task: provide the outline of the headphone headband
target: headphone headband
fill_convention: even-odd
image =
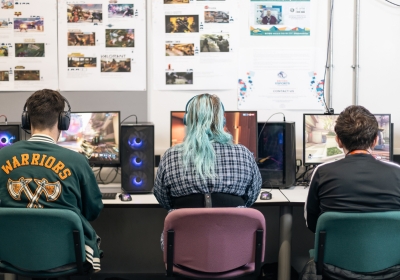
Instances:
[[[185,125],[187,125],[187,119],[186,121],[187,117],[188,107],[190,103],[191,103],[193,99],[199,96],[200,95],[195,95],[197,96],[194,96],[190,99],[189,100],[186,104],[185,109],[185,113],[183,119],[184,126]],[[224,106],[221,100],[220,101],[220,102],[223,112],[225,111]],[[226,122],[225,116],[223,119],[223,126],[225,126]]]
[[[70,122],[71,111],[71,107],[68,101],[65,97],[61,95],[68,108],[68,111],[62,111],[59,113],[58,122],[58,129],[61,130],[68,130]],[[27,109],[27,100],[24,106],[21,118],[21,128],[26,131],[27,131],[31,130],[31,126],[30,119]]]

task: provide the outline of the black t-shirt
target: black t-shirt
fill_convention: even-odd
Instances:
[[[311,178],[309,194],[305,206],[305,216],[308,228],[315,233],[318,218],[322,213],[330,211],[343,212],[371,212],[400,210],[400,166],[394,163],[377,160],[371,155],[367,154],[357,154],[346,156],[344,159],[319,165],[315,170]]]

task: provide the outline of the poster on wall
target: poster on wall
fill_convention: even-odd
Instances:
[[[237,34],[236,21],[238,5],[238,0],[223,1],[153,0],[153,27],[154,79],[156,83],[156,88],[160,90],[198,90],[221,89],[234,89],[237,60]]]
[[[58,33],[59,55],[59,77],[60,89],[66,91],[142,91],[146,90],[146,17],[145,0],[86,0],[80,1],[58,0]]]
[[[325,110],[325,104],[323,100],[324,84],[325,57],[323,50],[307,49],[253,49],[248,55],[244,56],[240,63],[240,70],[239,78],[237,82],[238,109],[249,110],[277,109],[284,110]]]
[[[24,1],[4,0],[0,2],[0,89],[3,91],[33,91],[45,88],[58,89],[57,63],[57,4],[56,0],[28,0]]]
[[[310,0],[250,0],[249,19],[250,36],[309,36],[310,34],[311,15],[310,6]]]

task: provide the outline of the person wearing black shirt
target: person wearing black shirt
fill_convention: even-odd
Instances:
[[[371,212],[400,210],[400,166],[394,163],[381,161],[371,156],[371,150],[379,140],[379,132],[378,123],[374,115],[362,106],[349,106],[339,115],[335,125],[336,141],[346,155],[343,159],[322,164],[316,167],[311,179],[309,192],[305,207],[305,216],[307,227],[315,233],[318,217],[325,212],[333,211],[338,212]]]

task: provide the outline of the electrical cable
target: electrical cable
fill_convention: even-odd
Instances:
[[[259,141],[261,134],[267,123],[272,117],[273,116],[278,114],[282,114],[283,116],[283,121],[286,122],[284,113],[280,112],[279,112],[272,114],[265,122],[262,128],[259,133],[258,138]]]
[[[118,174],[118,167],[117,167],[112,170],[116,171],[114,177],[110,180],[112,181],[107,182],[107,181],[109,177],[112,172],[110,171],[104,180],[103,178],[102,180],[101,176],[101,172],[103,167],[100,167],[100,169],[97,175],[99,176],[97,176],[101,184],[107,185],[108,184],[113,183],[116,178]]]
[[[387,2],[393,5],[400,7],[400,4],[397,4],[387,0],[384,0]]]
[[[329,29],[328,38],[327,51],[325,67],[324,76],[324,80],[323,78],[324,83],[322,92],[322,96],[325,107],[327,111],[327,113],[330,113],[330,111],[326,103],[325,94],[326,78],[326,74],[328,66],[329,54],[331,46],[331,35],[332,19],[334,3],[334,0],[332,0],[331,6],[330,17]],[[332,69],[331,70],[332,72]]]
[[[136,115],[135,114],[131,114],[133,115],[130,115],[123,120],[122,119],[121,124],[126,120],[131,117],[134,116],[135,116],[136,120],[136,125],[138,123],[138,119]]]
[[[5,123],[7,126],[7,116],[5,115],[0,115],[0,117],[4,117],[5,119]]]

